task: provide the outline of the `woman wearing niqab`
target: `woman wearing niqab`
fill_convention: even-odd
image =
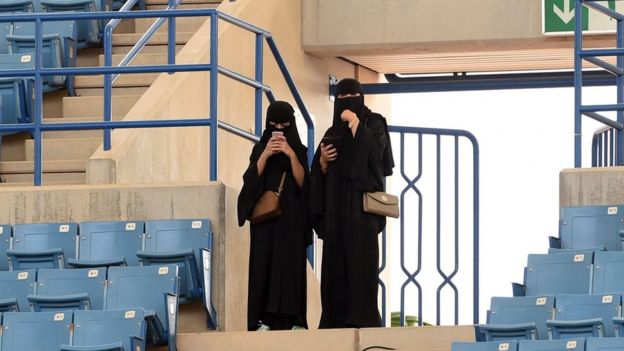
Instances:
[[[365,107],[362,86],[355,79],[344,79],[337,84],[332,125],[327,131],[315,155],[311,169],[310,214],[314,229],[323,241],[321,280],[321,291],[322,313],[319,328],[346,328],[381,327],[381,320],[378,308],[378,273],[379,259],[378,234],[385,228],[386,217],[363,212],[363,193],[368,192],[382,191],[384,187],[384,177],[392,174],[394,165],[389,135],[385,118]]]
[[[291,105],[285,102],[277,101],[268,106],[264,133],[259,141],[254,147],[251,154],[249,166],[243,176],[244,183],[238,199],[238,213],[239,225],[242,226],[249,217],[258,200],[265,191],[278,191],[282,175],[286,175],[280,199],[281,216],[259,223],[250,225],[250,241],[248,303],[248,330],[277,330],[307,328],[306,317],[306,247],[311,243],[312,230],[308,220],[307,206],[309,186],[306,147],[301,143],[295,122],[294,111]],[[283,132],[283,137],[272,136],[274,132]]]

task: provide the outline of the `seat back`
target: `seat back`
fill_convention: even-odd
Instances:
[[[0,225],[0,271],[6,271],[9,269],[8,262],[8,258],[5,252],[10,248],[12,229],[11,225]]]
[[[565,295],[556,295],[555,320],[568,321],[575,321],[599,318],[603,319],[605,336],[610,337],[614,336],[613,317],[618,317],[620,313],[621,298],[620,294],[583,295]]]
[[[17,224],[14,226],[13,241],[13,250],[20,252],[34,252],[61,248],[66,259],[76,257],[77,245],[76,239],[77,237],[78,227],[76,223],[55,223],[53,224]],[[47,266],[40,263],[34,263],[34,268],[56,268],[53,266]]]
[[[35,293],[36,270],[29,270],[27,271],[22,271],[0,272],[0,299],[16,298],[17,300],[20,311],[30,311],[27,295]]]
[[[535,322],[539,339],[547,339],[548,335],[546,321],[553,318],[554,314],[555,298],[552,296],[544,296],[532,297],[492,297],[488,324],[518,324],[522,323]]]
[[[31,121],[32,111],[34,104],[34,78],[8,78],[0,78],[0,94],[3,98],[2,115],[1,123],[5,124],[28,123]],[[14,69],[34,69],[34,56],[31,54],[0,54],[0,68],[9,70]]]
[[[79,256],[81,260],[105,260],[120,257],[124,257],[128,266],[138,266],[137,251],[142,250],[142,239],[144,228],[144,222],[86,222],[80,224],[80,243]]]
[[[41,5],[43,12],[96,12],[97,11],[96,1],[92,0],[40,0]],[[93,44],[99,43],[101,29],[99,20],[85,20],[81,21],[77,21],[78,31],[77,41],[79,48],[83,48]]]
[[[121,342],[124,350],[134,350],[131,346],[131,337],[135,337],[140,338],[144,342],[146,338],[146,324],[144,319],[145,311],[141,308],[110,311],[74,311],[74,323],[73,346],[85,346],[102,345]],[[140,350],[145,349],[144,344]]]
[[[91,309],[100,310],[104,309],[104,301],[106,282],[106,268],[97,268],[95,269],[66,269],[62,270],[56,269],[41,269],[38,271],[37,286],[37,295],[59,296],[86,293],[89,295]]]
[[[34,5],[32,0],[3,0],[0,3],[0,13],[13,13],[30,12],[34,12]]]
[[[593,256],[593,253],[573,253],[537,254],[529,254],[528,259],[525,276],[526,296],[537,296],[559,294],[590,294]]]
[[[451,351],[517,351],[518,347],[518,341],[512,340],[514,341],[508,341],[482,342],[455,342],[452,344]]]
[[[624,231],[624,223],[621,221],[624,217],[624,206],[581,206],[579,207],[563,207],[561,210],[560,225],[559,223],[561,244],[561,248],[585,248],[597,246],[605,246],[608,251],[622,251],[622,246],[619,233]]]
[[[168,293],[177,293],[177,266],[173,265],[165,265],[161,266],[133,267],[110,267],[108,274],[108,289],[106,294],[105,305],[105,310],[119,310],[132,309],[138,307],[154,311],[163,324],[167,322],[167,314],[164,295]]]
[[[587,338],[586,343],[586,351],[620,351],[624,350],[624,338]]]
[[[6,40],[7,35],[11,34],[11,30],[12,26],[11,23],[5,23],[0,23],[0,54],[8,54],[9,52],[8,44],[7,39]]]
[[[624,252],[620,251],[603,251],[595,253],[594,263],[594,267],[592,287],[592,292],[596,294],[619,292],[624,291],[624,269]]]
[[[524,340],[519,343],[518,351],[585,351],[585,339],[571,339],[569,340],[544,340],[532,341]]]
[[[61,345],[70,343],[70,334],[72,319],[72,312],[6,312],[3,317],[3,326],[2,345],[0,349],[10,351],[57,351]]]
[[[195,267],[186,267],[184,260],[174,259],[152,260],[152,263],[148,260],[144,260],[144,264],[159,264],[171,263],[175,262],[180,268],[180,294],[183,301],[188,298],[193,297],[199,297],[201,293],[198,289],[192,289],[196,287],[204,288],[204,284],[203,279],[199,276],[202,271],[202,260],[201,249],[210,248],[212,239],[211,224],[210,220],[206,219],[201,220],[190,219],[186,220],[158,220],[146,222],[145,239],[145,252],[150,253],[172,253],[187,250],[192,250],[194,257],[194,262]]]

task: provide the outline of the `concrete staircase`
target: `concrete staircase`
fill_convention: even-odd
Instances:
[[[102,143],[102,131],[57,131],[43,133],[43,185],[70,184],[85,184],[87,160]],[[44,98],[44,123],[51,123],[98,121],[103,117],[103,76],[76,76],[77,97],[70,97],[63,91],[46,94]],[[0,175],[4,181],[0,186],[33,185],[33,160],[34,141],[28,133],[5,137],[2,146],[2,157],[0,163]],[[145,74],[123,75],[118,78],[113,87],[113,120],[121,120],[157,78],[158,74]],[[113,64],[119,63],[125,55],[152,24],[156,19],[134,19],[122,21],[114,31],[113,40]],[[166,23],[153,37],[150,42],[134,60],[132,65],[162,64],[166,62],[167,42]],[[178,18],[176,22],[176,48],[178,52],[207,18]],[[104,64],[103,48],[90,48],[79,51],[77,66],[99,66]],[[183,0],[179,8],[216,8],[222,0]],[[147,0],[148,10],[162,9],[166,7],[167,0]]]

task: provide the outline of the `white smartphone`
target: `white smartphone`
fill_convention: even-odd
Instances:
[[[283,137],[283,132],[279,131],[273,131],[272,133],[272,137],[277,138],[275,137],[279,138]]]

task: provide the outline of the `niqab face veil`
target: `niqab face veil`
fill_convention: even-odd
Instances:
[[[261,138],[260,142],[266,145],[274,132],[278,131],[283,133],[286,140],[297,156],[300,162],[305,159],[301,156],[305,156],[306,148],[301,142],[296,124],[295,116],[295,112],[292,106],[288,103],[284,101],[275,101],[268,106],[265,122],[265,129]],[[290,168],[290,160],[285,154],[278,154],[269,158],[268,162],[276,165],[281,170],[285,170]],[[280,129],[270,123],[281,124],[289,123],[288,126]]]

